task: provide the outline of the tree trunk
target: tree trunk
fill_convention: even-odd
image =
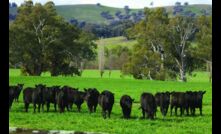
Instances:
[[[187,81],[186,76],[185,68],[184,65],[185,67],[184,58],[182,54],[181,57],[181,63],[180,74],[180,78],[182,82],[186,82]]]

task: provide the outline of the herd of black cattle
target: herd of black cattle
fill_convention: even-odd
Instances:
[[[44,105],[48,106],[47,107],[47,113],[50,107],[50,103],[53,103],[55,111],[57,111],[57,106],[58,106],[60,113],[64,112],[66,107],[67,111],[72,110],[72,105],[75,104],[80,113],[82,102],[86,101],[88,107],[89,113],[96,112],[96,108],[99,103],[102,109],[102,114],[103,118],[110,117],[110,116],[114,102],[114,93],[107,90],[105,90],[100,93],[96,88],[92,88],[84,89],[84,91],[79,91],[78,88],[75,88],[67,86],[59,87],[61,86],[54,86],[48,87],[42,84],[39,84],[34,87],[28,87],[23,90],[23,100],[25,107],[25,111],[28,112],[29,104],[32,103],[34,108],[34,113],[36,110],[36,105],[39,113],[41,108],[44,112]],[[170,104],[170,115],[172,115],[173,108],[175,108],[175,115],[177,115],[177,108],[180,108],[180,115],[182,116],[186,110],[186,115],[190,115],[195,116],[195,109],[199,108],[201,116],[202,114],[202,104],[203,96],[206,91],[196,91],[176,92],[172,92],[159,92],[154,95],[150,93],[145,92],[141,94],[140,101],[141,105],[139,109],[142,109],[143,118],[148,117],[146,118],[154,119],[156,116],[157,107],[158,105],[163,116],[166,116]],[[123,117],[128,119],[130,117],[132,106],[134,99],[127,95],[123,95],[120,100],[120,105],[122,109]],[[18,100],[19,95],[22,90],[24,84],[18,84],[15,86],[9,86],[9,108],[10,110],[13,102]],[[190,114],[188,113],[190,109]]]

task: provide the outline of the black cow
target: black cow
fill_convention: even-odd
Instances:
[[[74,92],[73,97],[73,103],[77,106],[78,112],[80,112],[82,103],[84,102],[84,98],[86,94],[87,93],[80,91],[76,90],[72,91]]]
[[[66,98],[67,100],[67,94],[66,96],[63,88],[61,88],[56,96],[56,99],[60,113],[63,113],[66,106],[68,105],[66,104],[67,102]]]
[[[61,113],[64,112],[64,111],[66,107],[67,111],[71,111],[69,110],[72,109],[72,106],[74,102],[74,95],[77,90],[78,89],[75,89],[71,87],[67,86],[63,86],[59,92],[58,93],[56,99],[57,103]]]
[[[170,93],[168,92],[157,92],[155,95],[156,105],[160,107],[160,110],[163,116],[166,116],[169,106],[170,102]]]
[[[33,90],[32,97],[33,104],[34,110],[34,114],[36,110],[36,105],[38,105],[38,111],[39,113],[42,106],[42,111],[44,111],[44,104],[46,103],[46,99],[48,95],[48,88],[47,90],[46,85],[41,84],[35,85],[35,90]]]
[[[9,86],[9,108],[10,110],[15,97],[15,87],[11,86]]]
[[[182,116],[184,112],[184,108],[185,110],[188,106],[187,99],[185,98],[187,98],[185,93],[183,92],[173,92],[175,91],[171,92],[171,100],[170,105],[171,105],[170,109],[171,113],[170,115],[172,116],[172,111],[174,106],[175,108],[175,114],[177,117],[177,108],[180,108],[180,116]]]
[[[110,116],[114,102],[114,94],[111,92],[107,90],[104,91],[100,94],[98,98],[98,102],[102,109],[102,114],[104,119],[106,119],[106,114],[108,114],[109,119],[110,117]]]
[[[130,96],[126,95],[123,95],[120,100],[120,105],[122,109],[123,115],[123,117],[127,119],[130,118],[131,111],[132,107],[132,102],[133,104],[134,98],[133,100]]]
[[[155,115],[157,107],[156,102],[154,96],[150,93],[145,92],[141,94],[140,103],[141,101],[141,106],[143,117],[144,119],[146,114],[147,118],[154,119],[154,115]]]
[[[196,91],[194,92],[192,92],[192,97],[193,97],[192,101],[190,105],[191,115],[195,115],[195,108],[199,108],[200,112],[200,115],[202,115],[202,105],[203,95],[207,92],[205,91],[197,91],[199,92]]]
[[[28,87],[24,89],[23,92],[23,101],[25,105],[25,112],[28,112],[29,104],[32,103],[32,94],[35,89],[36,88]]]
[[[50,107],[50,103],[53,103],[54,104],[54,108],[56,112],[57,110],[56,106],[57,106],[56,96],[58,93],[60,89],[60,86],[54,86],[50,87],[47,87],[47,92],[46,90],[47,93],[48,94],[43,96],[47,98],[45,98],[47,107],[47,112],[48,112]]]
[[[16,88],[14,89],[16,89],[15,96],[15,101],[18,102],[18,99],[21,91],[22,91],[24,84],[17,84]]]
[[[96,108],[98,103],[98,98],[100,93],[99,92],[96,88],[91,88],[87,89],[84,89],[84,90],[86,93],[85,99],[87,103],[88,109],[90,113],[95,112],[96,112]]]

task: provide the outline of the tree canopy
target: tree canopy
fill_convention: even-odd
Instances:
[[[18,14],[14,22],[10,24],[9,31],[9,50],[10,62],[13,64],[20,62],[23,72],[29,75],[39,75],[45,71],[50,71],[53,76],[66,73],[64,70],[64,66],[67,68],[72,68],[69,73],[72,74],[74,73],[79,74],[78,70],[80,62],[84,59],[90,60],[94,58],[96,53],[95,52],[96,45],[92,42],[94,38],[92,36],[85,34],[79,29],[65,21],[61,16],[57,15],[56,11],[54,7],[54,3],[50,1],[43,5],[37,2],[34,6],[32,1],[25,1],[18,9]]]

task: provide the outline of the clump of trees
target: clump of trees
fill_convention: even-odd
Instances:
[[[95,59],[96,55],[96,44],[92,41],[96,39],[93,35],[85,32],[67,22],[60,16],[56,12],[54,3],[50,1],[43,5],[37,2],[34,6],[32,1],[25,1],[18,9],[18,13],[16,18],[13,23],[10,23],[9,30],[9,60],[10,64],[15,65],[13,64],[21,63],[22,72],[28,75],[39,75],[43,72],[47,71],[51,72],[52,76],[73,74],[80,75],[82,70],[80,69],[83,62]]]
[[[172,18],[168,18],[168,14],[164,8],[159,8],[152,10],[145,8],[145,18],[133,27],[128,30],[129,37],[137,39],[138,43],[134,47],[132,51],[133,52],[128,61],[123,67],[122,71],[126,74],[130,74],[134,76],[134,78],[141,79],[154,79],[158,80],[175,79],[178,77],[182,81],[187,81],[186,73],[192,74],[191,73],[198,65],[202,65],[202,60],[199,59],[206,55],[207,58],[204,58],[204,61],[209,61],[208,54],[209,52],[211,55],[211,31],[209,32],[207,31],[211,30],[211,20],[205,21],[205,18],[203,19],[199,17],[184,16],[178,15]],[[197,46],[193,45],[193,42],[198,42]],[[206,35],[201,35],[204,33]],[[206,51],[201,49],[206,49]],[[202,54],[196,53],[198,52]],[[207,23],[207,25],[204,24]]]

